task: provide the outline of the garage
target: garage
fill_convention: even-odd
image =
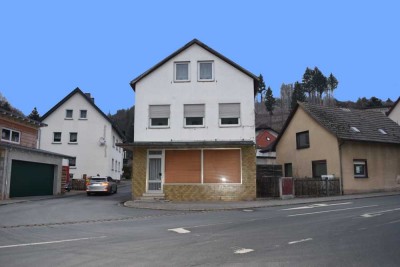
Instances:
[[[10,191],[10,197],[38,196],[47,195],[53,195],[54,175],[54,165],[24,161],[16,160],[12,160],[11,172]]]

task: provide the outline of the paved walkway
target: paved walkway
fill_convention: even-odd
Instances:
[[[266,207],[289,205],[303,204],[318,203],[322,202],[339,201],[355,199],[388,196],[396,196],[400,195],[400,192],[383,192],[379,193],[363,194],[325,197],[303,198],[296,198],[283,200],[279,199],[267,199],[252,201],[222,202],[183,202],[161,201],[142,201],[138,200],[132,201],[127,201],[123,204],[127,207],[147,209],[168,210],[195,211],[229,210],[240,209],[248,209]]]

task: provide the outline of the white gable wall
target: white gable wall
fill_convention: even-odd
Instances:
[[[400,101],[398,102],[397,103],[397,104],[391,112],[388,117],[394,121],[398,124],[400,125]]]
[[[155,70],[136,84],[135,125],[135,142],[152,141],[206,141],[216,140],[220,141],[241,140],[248,140],[255,141],[254,121],[254,82],[252,78],[237,69],[196,44],[194,44]],[[149,129],[149,105],[162,105],[171,104],[170,127],[166,129]],[[240,126],[224,127],[219,127],[219,103],[241,103]],[[199,128],[185,128],[183,114],[184,104],[205,104],[205,127]],[[207,60],[214,60],[214,82],[197,82],[198,62]],[[178,61],[190,61],[190,82],[174,82],[174,64]]]
[[[76,168],[70,167],[70,173],[74,174],[74,178],[82,178],[83,174],[90,176],[98,174],[112,177],[118,180],[123,170],[112,170],[112,160],[119,162],[120,168],[122,169],[123,153],[122,149],[113,147],[113,134],[116,138],[116,141],[121,140],[117,133],[112,129],[112,125],[80,94],[75,94],[64,103],[46,118],[43,122],[49,126],[41,128],[40,139],[40,149],[51,151],[56,153],[60,153],[76,157]],[[69,144],[69,132],[78,132],[78,138],[77,144]],[[57,144],[53,143],[53,132],[62,132],[62,137],[61,144]],[[65,119],[66,109],[73,109],[73,119],[69,120]],[[80,114],[80,110],[87,110],[87,120],[79,119]],[[105,137],[106,143],[103,147],[99,141],[100,137]]]

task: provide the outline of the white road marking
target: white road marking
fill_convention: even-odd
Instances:
[[[320,203],[304,206],[292,208],[284,209],[281,210],[291,210],[308,209],[322,207],[332,206],[341,205],[345,205],[352,204],[352,202],[345,202],[343,203],[334,203],[332,204]]]
[[[400,210],[400,208],[396,208],[396,209],[387,210],[374,212],[368,213],[364,213],[366,214],[361,215],[361,217],[368,218],[382,215],[384,213],[395,211],[396,211]]]
[[[239,248],[240,249],[236,249],[234,252],[234,254],[244,254],[255,251],[253,249]]]
[[[304,239],[295,241],[288,242],[289,245],[295,244],[303,242],[305,242],[313,240],[312,238],[306,238],[308,239]]]
[[[176,228],[172,229],[168,229],[168,231],[172,231],[180,234],[190,233],[190,231],[183,228]]]
[[[288,217],[294,217],[299,216],[310,215],[324,213],[336,212],[341,211],[357,209],[373,207],[379,206],[377,205],[370,205],[368,206],[364,206],[349,208],[340,209],[330,210],[316,212],[304,213],[298,214],[288,215]]]
[[[83,238],[71,239],[52,241],[43,242],[31,243],[20,244],[10,245],[0,246],[0,249],[6,248],[21,247],[27,246],[42,245],[58,243],[70,242],[86,240],[98,239],[102,238],[106,238],[106,236],[101,236],[97,237],[91,237]]]
[[[253,212],[255,210],[248,209],[244,209],[243,212]]]

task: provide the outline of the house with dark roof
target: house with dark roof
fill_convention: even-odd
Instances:
[[[60,154],[38,149],[39,133],[40,129],[47,126],[46,124],[36,121],[15,113],[0,109],[0,128],[1,132],[0,147],[0,200],[9,198],[18,197],[48,195],[55,195],[63,193],[62,189],[66,179],[63,175],[63,166],[68,164],[69,155]]]
[[[261,125],[256,128],[256,145],[257,151],[256,155],[257,159],[257,165],[272,165],[276,163],[276,153],[273,149],[273,145],[279,133],[270,127],[265,125]]]
[[[400,125],[400,96],[397,100],[389,110],[387,113],[387,116],[398,124]]]
[[[256,198],[256,172],[254,98],[258,87],[258,77],[198,40],[194,39],[136,78],[129,83],[136,94],[134,142],[122,146],[133,151],[133,198],[165,198],[171,200],[193,201],[200,200],[247,200]]]
[[[380,112],[342,108],[327,107],[305,103],[298,103],[290,115],[274,145],[277,153],[277,162],[283,166],[285,176],[290,176],[298,178],[317,177],[324,175],[330,175],[340,179],[342,192],[346,194],[390,190],[400,190],[400,126]]]
[[[120,179],[122,173],[123,157],[123,149],[115,145],[123,141],[123,135],[113,123],[111,119],[96,106],[94,100],[89,93],[84,93],[77,87],[41,117],[41,122],[49,125],[40,131],[40,148],[58,153],[65,153],[75,158],[69,162],[70,172],[70,178],[75,179],[81,179],[86,175],[87,177],[95,175],[109,176],[116,180]]]

